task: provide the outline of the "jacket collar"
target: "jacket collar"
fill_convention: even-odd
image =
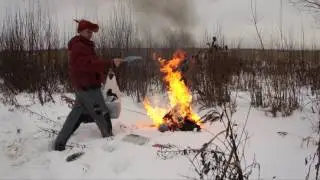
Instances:
[[[80,35],[76,35],[78,36],[74,36],[69,42],[68,45],[68,49],[70,50],[74,43],[79,42],[81,42],[87,46],[89,46],[91,48],[95,48],[95,43],[92,41]]]
[[[83,43],[93,48],[95,47],[95,43],[92,41],[80,35],[78,35],[79,40]]]

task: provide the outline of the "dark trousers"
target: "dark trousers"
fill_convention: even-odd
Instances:
[[[66,144],[68,140],[74,132],[79,127],[82,122],[85,123],[96,122],[97,125],[103,137],[108,137],[113,135],[112,130],[112,125],[108,110],[103,98],[102,93],[100,87],[95,89],[91,89],[84,91],[78,91],[75,93],[76,101],[74,106],[68,116],[64,124],[55,141],[55,150],[64,150]]]

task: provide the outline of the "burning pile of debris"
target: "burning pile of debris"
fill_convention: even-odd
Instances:
[[[171,131],[178,131],[176,130],[185,131],[192,131],[197,130],[195,131],[200,131],[201,129],[200,125],[199,125],[192,119],[190,115],[184,116],[180,116],[177,110],[176,106],[166,114],[163,118],[163,124],[162,124],[158,127],[160,132]]]
[[[170,131],[195,131],[193,130],[201,131],[200,122],[200,118],[197,114],[192,111],[191,104],[192,100],[192,96],[183,79],[178,67],[182,64],[186,57],[186,53],[180,50],[174,53],[173,58],[170,60],[159,58],[156,59],[160,62],[161,67],[160,71],[164,73],[164,81],[167,86],[167,92],[169,99],[171,109],[167,109],[156,107],[152,107],[149,102],[147,98],[144,101],[144,106],[149,116],[161,132]]]
[[[201,127],[193,121],[189,119],[185,118],[184,118],[182,123],[178,125],[171,126],[166,124],[160,125],[158,129],[159,129],[160,132],[171,131],[195,131],[195,130],[199,132],[201,129]]]

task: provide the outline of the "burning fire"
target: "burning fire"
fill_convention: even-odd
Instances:
[[[143,103],[148,115],[153,121],[153,122],[158,128],[162,124],[169,123],[165,121],[164,115],[170,111],[174,117],[185,117],[197,123],[200,123],[200,118],[197,114],[193,112],[191,108],[192,96],[189,90],[182,79],[182,75],[177,69],[181,63],[182,63],[186,56],[185,52],[179,50],[174,53],[172,60],[166,60],[161,58],[157,58],[161,66],[160,70],[165,75],[163,79],[167,86],[167,91],[170,103],[171,111],[167,109],[156,107],[152,107],[148,99],[146,98]],[[174,121],[179,124],[179,118],[173,118]]]

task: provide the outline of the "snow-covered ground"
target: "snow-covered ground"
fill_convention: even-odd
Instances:
[[[10,178],[19,179],[151,179],[183,179],[187,176],[196,177],[191,164],[185,156],[178,156],[172,159],[164,160],[157,156],[157,148],[151,146],[157,143],[165,144],[169,143],[183,147],[188,146],[199,148],[215,134],[223,130],[220,122],[205,125],[206,132],[171,132],[161,133],[154,128],[150,127],[151,121],[145,114],[142,104],[138,104],[128,97],[123,98],[123,107],[120,118],[113,120],[115,139],[102,139],[96,124],[82,124],[67,144],[76,145],[73,149],[68,149],[63,152],[56,152],[49,149],[50,144],[56,136],[49,137],[44,129],[52,129],[59,130],[70,110],[66,104],[61,100],[59,95],[55,96],[56,103],[52,103],[41,106],[38,102],[33,102],[25,95],[20,95],[18,99],[20,104],[30,105],[29,109],[52,120],[41,119],[39,115],[16,109],[6,105],[0,104],[0,179]],[[246,152],[248,161],[254,157],[261,166],[260,177],[264,179],[304,179],[308,168],[305,164],[305,158],[315,152],[316,146],[312,140],[308,143],[302,140],[315,133],[313,128],[318,117],[308,109],[305,108],[295,112],[292,116],[286,118],[282,117],[273,118],[266,116],[264,111],[257,109],[251,109],[247,125],[247,129],[249,137]],[[237,100],[237,111],[233,117],[240,126],[244,124],[249,108],[248,96],[244,93],[240,93]],[[133,133],[150,137],[151,141],[145,145],[141,146],[121,141],[124,136],[129,133]],[[72,162],[66,162],[66,156],[81,150],[86,153],[77,160]],[[281,136],[278,132],[287,132],[286,136]],[[256,173],[250,179],[258,178]],[[84,149],[81,145],[85,145]]]

